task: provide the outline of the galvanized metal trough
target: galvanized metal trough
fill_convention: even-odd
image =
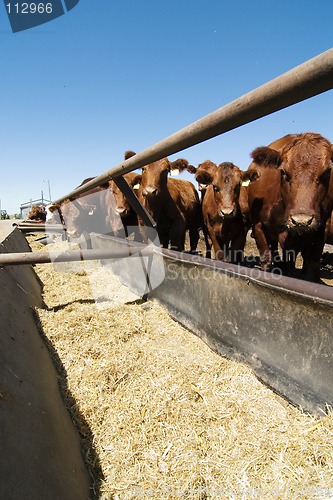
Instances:
[[[333,405],[333,288],[241,266],[210,260],[199,256],[162,249],[155,247],[153,253],[140,261],[130,254],[127,258],[107,260],[103,262],[110,267],[131,290],[138,294],[155,298],[167,307],[173,317],[197,335],[215,351],[224,356],[244,362],[252,368],[255,374],[275,391],[294,404],[311,413],[322,415]],[[131,247],[131,242],[97,234],[91,234],[93,248],[120,252],[124,247]],[[142,272],[146,272],[147,280],[143,287]]]
[[[43,306],[42,286],[30,264],[19,267],[14,266],[0,267],[0,402],[0,440],[1,446],[0,477],[0,499],[39,499],[56,498],[70,500],[86,499],[90,497],[91,480],[81,454],[79,434],[73,423],[60,395],[57,374],[52,358],[40,333],[34,309]],[[0,256],[15,252],[29,251],[29,246],[24,237],[18,229],[13,229],[4,239],[0,238]]]

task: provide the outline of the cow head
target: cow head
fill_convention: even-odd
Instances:
[[[187,168],[188,164],[187,160],[180,159],[170,162],[167,157],[161,159],[143,167],[142,169],[141,188],[142,195],[150,200],[157,199],[167,188],[167,184],[168,174],[181,171]]]
[[[110,188],[114,197],[116,208],[117,213],[123,218],[128,217],[132,210],[132,209],[126,198],[115,182],[111,180],[109,183]],[[141,174],[130,172],[123,176],[126,181],[135,193],[137,191],[141,182]]]
[[[66,228],[67,236],[71,239],[76,239],[80,237],[83,232],[90,230],[89,223],[93,218],[96,211],[96,206],[88,203],[82,198],[71,201],[66,199],[60,206],[61,215],[64,221]]]
[[[294,230],[301,232],[310,229],[317,229],[323,224],[322,217],[322,204],[327,194],[332,168],[333,153],[331,143],[320,135],[311,133],[300,134],[281,151],[282,161],[280,168],[281,174],[281,194],[285,207],[286,224],[289,230]]]
[[[243,182],[248,181],[253,182],[260,178],[264,172],[266,174],[269,168],[277,169],[282,163],[282,158],[279,152],[269,147],[258,147],[251,153],[252,161],[247,171],[243,173]]]
[[[217,166],[216,164],[209,160],[207,160],[200,164],[199,164],[197,168],[193,167],[187,169],[190,173],[194,173],[196,181],[198,182],[198,188],[202,195],[204,194],[206,190],[208,185],[211,184],[211,181],[216,172]]]
[[[239,198],[241,186],[243,178],[243,172],[236,166],[233,163],[227,162],[222,163],[218,166],[210,161],[206,161],[198,166],[195,176],[199,184],[210,185],[212,188],[214,195],[214,199],[217,207],[218,215],[222,218],[226,218],[235,217],[239,212]]]

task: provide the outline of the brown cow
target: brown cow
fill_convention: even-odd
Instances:
[[[204,221],[213,244],[216,259],[221,260],[226,260],[234,263],[238,263],[243,261],[247,233],[250,227],[247,194],[247,188],[242,185],[242,173],[240,169],[232,163],[228,162],[221,163],[219,166],[210,161],[206,161],[198,166],[195,173],[195,177],[198,183],[202,185],[207,186],[203,197],[202,206]]]
[[[108,220],[110,221],[114,220],[115,212],[120,216],[123,227],[124,236],[128,236],[129,234],[134,233],[134,238],[138,241],[138,216],[124,195],[115,182],[112,179],[109,183],[109,189],[105,190],[103,194],[103,200],[102,205],[107,215]],[[142,175],[134,172],[130,172],[123,175],[123,177],[137,196]],[[116,236],[121,236],[121,231],[119,230],[114,232]],[[110,222],[111,227],[115,225]]]
[[[163,158],[157,161],[143,167],[141,183],[139,190],[139,200],[155,221],[157,225],[157,230],[160,241],[164,248],[168,248],[170,243],[171,248],[181,251],[184,251],[186,230],[189,230],[190,246],[190,251],[195,253],[199,238],[199,229],[203,225],[201,209],[199,198],[197,191],[192,183],[186,180],[170,178],[168,174],[172,170],[177,169],[182,170],[188,166],[188,161],[180,159],[171,163],[167,158]],[[148,241],[146,231],[141,220],[139,219],[140,227],[144,241]]]
[[[88,191],[80,195],[74,201],[66,200],[59,206],[52,205],[47,208],[52,213],[57,208],[61,219],[65,225],[69,238],[77,238],[84,234],[92,232],[97,232],[122,237],[128,236],[129,232],[134,232],[137,237],[138,220],[137,216],[121,191],[112,179],[109,182]],[[132,189],[136,188],[141,179],[141,174],[131,172],[123,176]],[[125,160],[136,154],[128,150],[125,154]],[[83,181],[79,187],[94,179],[94,176]]]
[[[46,210],[44,206],[35,205],[33,206],[32,206],[30,211],[28,215],[28,220],[33,220],[38,223],[42,223],[46,221]]]
[[[205,178],[205,175],[209,174],[212,176],[214,175],[216,168],[216,164],[209,160],[207,160],[200,164],[199,164],[197,168],[191,165],[187,165],[187,171],[192,174],[194,174],[196,179],[198,183],[198,189],[201,195],[201,202],[203,202],[204,196],[206,192],[208,185],[208,184],[200,181],[199,179],[202,179],[202,173]]]
[[[49,212],[54,212],[58,210],[61,222],[65,225],[67,236],[71,239],[78,239],[82,234],[86,237],[89,233],[94,232],[105,234],[113,233],[123,228],[120,217],[115,210],[112,220],[107,219],[103,204],[103,193],[108,189],[108,184],[94,188],[85,193],[81,194],[74,200],[66,200],[60,204],[54,204],[48,207]],[[94,178],[92,177],[84,180],[78,187],[82,186]]]
[[[266,148],[257,148],[252,154],[253,161],[249,167],[247,174],[251,181],[249,188],[249,201],[251,221],[253,225],[253,230],[264,270],[268,268],[273,264],[273,256],[277,249],[278,241],[283,249],[283,258],[289,263],[289,271],[293,269],[297,254],[301,253],[303,260],[303,271],[311,281],[320,281],[320,260],[324,244],[326,220],[330,216],[327,207],[327,196],[332,166],[333,151],[330,142],[319,134],[310,133],[288,135],[272,143]]]
[[[261,266],[263,270],[270,270],[279,258],[278,253],[279,234],[283,233],[285,227],[284,218],[284,207],[281,196],[280,189],[281,174],[278,169],[282,160],[278,152],[267,147],[259,147],[253,151],[251,155],[253,160],[244,176],[251,181],[248,187],[248,198],[250,218],[252,226],[252,234],[255,239],[259,253],[261,262]]]
[[[115,214],[120,216],[123,226],[123,230],[116,229],[115,234],[117,236],[127,236],[132,233],[134,233],[134,238],[139,241],[138,232],[138,216],[120,189],[114,181],[115,180],[110,180],[108,184],[109,189],[104,192],[102,204],[103,208],[107,215],[106,216],[110,226],[115,226],[111,223],[114,220]],[[127,183],[132,189],[137,196],[141,178],[141,174],[133,172],[130,172],[123,175],[123,177]],[[135,155],[135,153],[131,151],[126,151],[124,155],[125,160]]]

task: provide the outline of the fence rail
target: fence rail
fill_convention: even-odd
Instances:
[[[275,112],[329,90],[333,88],[333,49],[330,49],[246,94],[236,100],[209,114],[127,160],[99,175],[89,182],[58,199],[55,203],[60,203],[67,199],[72,199],[79,195],[112,179],[139,168],[164,156],[170,155],[248,123],[262,117]]]

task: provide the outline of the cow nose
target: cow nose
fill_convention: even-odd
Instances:
[[[221,215],[224,216],[229,216],[233,215],[234,210],[232,209],[234,208],[225,208],[221,210]]]
[[[298,214],[291,216],[291,220],[294,225],[297,226],[310,226],[313,220],[313,216],[310,216],[306,214]]]
[[[158,194],[158,190],[155,188],[150,186],[146,186],[148,187],[143,188],[143,195],[149,197],[153,197],[157,195]]]
[[[127,209],[124,207],[119,207],[118,206],[117,211],[120,216],[124,216],[127,215]]]

